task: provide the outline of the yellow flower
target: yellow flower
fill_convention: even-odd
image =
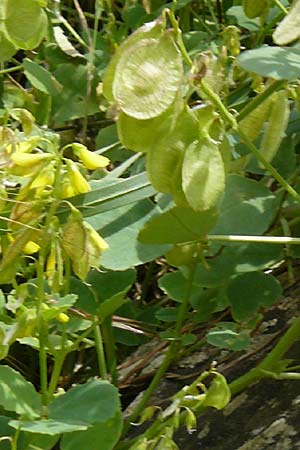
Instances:
[[[98,248],[100,252],[106,251],[109,247],[109,246],[107,243],[99,234],[89,223],[85,222],[84,221],[84,226],[88,232],[90,238],[93,244]]]
[[[48,153],[41,153],[31,154],[19,152],[17,151],[11,155],[11,159],[13,163],[24,168],[31,168],[39,164],[43,161],[44,161],[53,157],[54,156]]]
[[[78,143],[73,143],[72,148],[75,154],[82,162],[86,168],[90,170],[94,170],[98,168],[102,168],[107,167],[110,162],[108,158],[90,151],[83,145]]]
[[[69,179],[72,188],[74,189],[75,195],[88,192],[92,189],[88,183],[77,167],[75,163],[69,161],[68,165],[68,169],[67,176]]]
[[[64,313],[59,313],[56,317],[56,318],[59,322],[64,324],[68,323],[70,319],[68,315]]]
[[[39,251],[40,247],[39,245],[32,241],[28,241],[26,245],[25,245],[23,249],[24,253],[29,255],[32,254],[33,254]]]

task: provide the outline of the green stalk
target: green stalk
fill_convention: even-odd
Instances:
[[[55,357],[54,366],[51,377],[48,389],[48,395],[49,399],[52,397],[57,387],[57,386],[63,365],[64,362],[67,354],[68,353],[65,349],[66,339],[66,324],[62,324],[61,348],[61,349],[56,352],[55,353]]]
[[[17,65],[19,66],[16,66],[5,69],[0,70],[0,75],[13,72],[24,69],[22,65]]]
[[[98,365],[99,369],[100,377],[104,380],[108,378],[104,351],[103,342],[100,325],[99,326],[96,322],[94,330],[95,344],[98,360]]]
[[[56,390],[59,379],[63,365],[64,361],[65,361],[66,353],[61,351],[58,351],[55,357],[54,365],[48,390],[48,395],[51,400],[51,396],[52,397]]]
[[[186,281],[186,289],[184,298],[180,306],[176,324],[175,329],[175,339],[171,343],[165,355],[164,359],[162,363],[156,372],[150,384],[146,390],[141,400],[136,407],[128,419],[124,426],[123,433],[123,437],[127,432],[131,425],[131,423],[135,422],[147,404],[154,391],[157,387],[162,377],[170,365],[176,357],[178,349],[181,330],[188,309],[194,276],[196,265],[190,266],[189,275]]]
[[[237,128],[237,122],[235,118],[227,109],[220,98],[209,86],[206,82],[206,81],[202,79],[201,82],[200,88],[216,107],[219,110],[220,114],[226,124],[227,123],[232,129],[236,130]]]
[[[270,372],[276,371],[276,367],[281,359],[293,344],[297,340],[300,338],[300,317],[294,319],[293,323],[271,351],[258,366],[251,370],[249,372],[235,380],[229,385],[232,396],[240,392],[248,387],[252,384],[264,378],[270,377]],[[279,375],[284,375],[284,373]]]
[[[207,239],[211,241],[232,242],[260,243],[276,244],[291,245],[300,245],[300,238],[295,238],[287,236],[287,237],[260,236],[252,236],[244,235],[246,236],[238,235],[207,235]]]
[[[284,11],[285,16],[286,15],[288,14],[288,10],[285,7],[280,1],[281,0],[273,0],[274,2],[283,13]]]
[[[115,349],[115,343],[113,330],[112,323],[112,316],[105,318],[102,324],[102,332],[107,364],[108,368],[111,378],[112,382],[116,387],[118,384],[118,379],[116,367],[117,367],[117,363]]]

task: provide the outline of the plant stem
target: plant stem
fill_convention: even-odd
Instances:
[[[189,275],[186,281],[186,286],[185,295],[183,300],[180,306],[176,324],[175,329],[175,339],[171,343],[165,355],[164,359],[162,363],[156,372],[150,384],[146,390],[141,400],[136,407],[128,419],[125,423],[123,431],[124,436],[132,424],[131,423],[135,421],[146,406],[148,402],[154,391],[158,385],[162,377],[176,356],[178,348],[181,329],[185,318],[189,303],[192,287],[196,265],[190,266]]]
[[[101,331],[100,324],[98,326],[96,322],[94,330],[95,344],[98,360],[98,364],[100,376],[104,380],[108,378],[104,351],[103,342]]]
[[[238,129],[238,133],[245,144],[263,166],[273,177],[295,200],[300,201],[300,195],[295,190],[279,173],[265,158],[263,155],[256,147],[248,138],[239,127]]]
[[[111,378],[112,383],[116,386],[118,385],[118,380],[116,366],[117,368],[117,363],[115,351],[115,343],[113,330],[112,325],[112,316],[106,317],[102,324],[102,332],[105,350],[107,364],[108,368]]]
[[[16,66],[5,69],[0,70],[0,75],[13,72],[23,69],[23,66],[21,65],[17,65],[19,66]]]
[[[55,358],[53,371],[52,372],[51,379],[49,384],[48,393],[49,398],[51,399],[51,398],[55,392],[61,372],[64,361],[66,356],[66,352],[59,351],[56,356]]]
[[[274,0],[274,2],[283,13],[284,11],[285,16],[286,15],[288,14],[288,10],[285,7],[280,1],[281,0]]]
[[[238,235],[207,235],[207,239],[211,241],[234,242],[260,243],[279,244],[288,245],[286,244],[296,245],[300,245],[300,238],[286,237],[261,236],[250,236],[244,235],[246,236]]]
[[[300,339],[300,316],[293,321],[291,325],[287,331],[281,338],[275,346],[271,351],[258,366],[248,372],[232,382],[229,386],[231,391],[232,395],[236,394],[245,389],[252,384],[260,379],[270,377],[270,374],[266,373],[269,372],[276,371],[276,366],[280,360],[285,354],[296,340]]]
[[[237,129],[237,123],[235,118],[227,109],[218,95],[214,92],[212,90],[206,82],[206,81],[202,79],[201,82],[200,88],[216,107],[219,111],[221,116],[225,122],[229,124],[229,126],[235,130]]]

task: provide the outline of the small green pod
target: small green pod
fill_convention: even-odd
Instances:
[[[269,4],[268,0],[258,0],[260,1],[254,0],[243,0],[243,8],[246,15],[248,18],[253,19],[262,15],[265,13],[269,5]]]
[[[285,132],[288,122],[290,110],[286,91],[282,90],[274,95],[271,107],[268,124],[263,137],[261,147],[261,152],[267,161],[271,162],[276,155],[279,148],[282,140],[285,135]]]
[[[267,120],[272,103],[272,97],[269,97],[264,101],[241,121],[239,126],[242,132],[247,136],[250,141],[254,141],[260,133],[262,129],[264,124]]]

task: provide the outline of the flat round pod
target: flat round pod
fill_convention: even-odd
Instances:
[[[121,110],[127,114],[137,119],[150,119],[158,116],[164,112],[174,101],[178,90],[182,82],[183,72],[183,65],[181,56],[170,35],[166,35],[159,39],[143,39],[137,42],[136,44],[124,51],[117,65],[116,72],[113,84],[113,94]]]
[[[113,96],[112,88],[116,70],[117,65],[124,51],[125,51],[137,42],[142,39],[151,38],[160,38],[163,33],[165,29],[166,24],[162,17],[154,21],[146,23],[129,36],[120,46],[116,51],[106,69],[104,74],[103,81],[103,94],[106,98],[108,100],[112,102],[115,100]]]

